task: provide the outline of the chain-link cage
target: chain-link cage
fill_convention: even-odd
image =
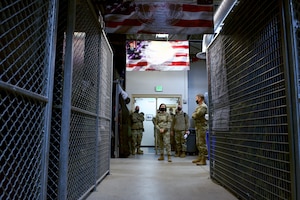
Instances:
[[[293,0],[292,2],[293,8],[293,12],[294,14],[293,19],[298,23],[294,24],[296,25],[295,35],[296,37],[296,41],[297,47],[296,45],[298,56],[297,54],[298,58],[297,63],[299,68],[298,69],[298,88],[298,100],[300,100],[300,58],[299,60],[300,56],[300,2],[296,0]],[[300,114],[300,109],[299,112]]]
[[[100,70],[100,88],[99,107],[99,116],[101,119],[98,124],[98,129],[100,134],[98,134],[98,138],[97,142],[98,142],[97,156],[96,160],[98,161],[96,165],[97,173],[96,171],[97,184],[109,168],[109,163],[111,148],[111,131],[113,122],[111,121],[112,117],[112,93],[113,89],[112,86],[113,80],[113,76],[112,69],[108,67],[101,67]],[[101,40],[100,65],[103,66],[112,66],[113,56],[112,51],[110,47],[106,38],[104,35],[101,35]],[[107,89],[100,89],[105,88]]]
[[[286,4],[289,9],[291,6],[291,14],[288,16],[291,16],[291,22],[288,22],[289,27],[293,26],[291,37],[294,41],[286,55],[294,55],[294,61],[291,65],[290,70],[291,68],[290,76],[294,77],[291,84],[296,86],[292,88],[295,91],[293,95],[290,95],[292,100],[292,109],[294,114],[293,121],[294,129],[294,134],[291,135],[293,143],[295,148],[292,148],[292,152],[294,149],[295,155],[294,154],[295,165],[294,169],[296,173],[295,179],[294,177],[295,183],[295,191],[300,191],[300,183],[299,185],[300,177],[299,173],[300,169],[300,148],[299,144],[300,136],[300,2],[296,0],[291,0]],[[294,54],[290,54],[291,52],[295,52]],[[298,192],[298,198],[300,196]]]
[[[292,180],[291,148],[289,128],[288,113],[286,78],[283,54],[283,30],[282,7],[279,1],[270,1],[265,0],[257,2],[247,1],[240,1],[234,8],[224,23],[223,29],[208,49],[208,73],[210,97],[210,151],[211,177],[226,187],[242,199],[293,199],[292,189],[293,185]]]
[[[0,157],[1,161],[0,170],[0,199],[80,199],[85,197],[104,177],[109,171],[112,94],[112,52],[104,33],[101,28],[93,8],[88,0],[73,1],[61,0],[57,6],[55,1],[0,1],[1,16],[0,37],[1,46],[0,59],[0,106],[1,112],[0,125]],[[71,95],[69,99],[64,98],[69,91]],[[67,48],[70,40],[73,48]],[[69,113],[70,118],[64,116]],[[75,9],[70,9],[73,4]]]
[[[55,199],[64,197],[67,199],[78,199],[82,198],[107,174],[109,169],[110,147],[111,121],[112,81],[112,51],[105,36],[99,27],[99,23],[93,14],[94,12],[88,1],[82,0],[76,2],[75,21],[72,42],[73,47],[72,58],[72,73],[65,68],[66,56],[72,50],[67,48],[68,36],[66,32],[68,28],[67,17],[73,13],[62,12],[67,10],[68,6],[67,1],[60,1],[59,21],[58,25],[55,78],[53,104],[51,145],[50,149],[49,174],[47,199]],[[65,112],[71,112],[70,119],[70,130],[67,141],[64,141],[63,128],[64,121],[63,116]],[[64,104],[63,95],[71,91],[70,110],[63,107]],[[66,73],[72,74],[72,82],[69,88],[64,88],[64,81],[66,81]],[[67,169],[67,173],[63,175],[60,171]],[[68,154],[67,158],[64,159],[62,154]],[[66,144],[69,148],[63,148]]]
[[[53,102],[51,124],[50,146],[49,155],[48,180],[47,185],[47,199],[58,199],[58,194],[59,168],[59,161],[61,134],[62,109],[63,84],[64,76],[63,70],[65,47],[65,33],[67,21],[67,14],[68,6],[67,1],[63,0],[59,2],[57,30],[56,54],[55,59],[54,85],[53,90]]]
[[[55,1],[42,0],[28,1],[8,1],[0,1],[0,15],[1,17],[0,26],[0,111],[1,115],[0,122],[0,199],[43,199],[45,195],[46,181],[45,176],[47,159],[47,137],[49,133],[48,128],[50,123],[48,115],[51,104],[50,99],[52,92],[51,88],[52,82],[53,62],[51,65],[52,48],[55,26],[55,12],[56,6]]]

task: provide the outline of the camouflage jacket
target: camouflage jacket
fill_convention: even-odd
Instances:
[[[205,114],[207,114],[207,109],[208,111],[207,105],[204,103],[200,104],[199,104],[195,110],[192,115],[192,119],[193,118],[195,122],[195,126],[197,127],[201,126],[204,127],[202,126],[207,126],[207,120],[205,118]]]
[[[189,128],[189,117],[185,112],[181,111],[177,113],[176,113],[172,122],[171,126],[171,130],[174,131],[187,131]]]
[[[171,126],[172,118],[170,114],[166,112],[162,113],[158,113],[155,118],[155,126],[157,130],[164,129],[164,132],[170,131],[169,130]]]
[[[131,125],[131,129],[134,130],[143,129],[144,114],[142,113],[138,113],[135,112],[131,113],[130,117]]]

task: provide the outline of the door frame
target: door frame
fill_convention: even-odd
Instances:
[[[155,105],[157,110],[159,106],[158,103],[158,99],[161,98],[176,98],[178,99],[177,104],[172,104],[166,103],[168,110],[168,112],[170,107],[167,106],[171,106],[173,108],[173,112],[175,112],[176,106],[180,104],[181,106],[182,104],[182,95],[180,94],[132,94],[131,96],[132,100],[130,106],[131,106],[131,110],[133,110],[136,102],[135,99],[138,98],[151,98],[155,99]],[[155,137],[154,138],[154,146],[156,150],[157,148],[157,143]],[[143,147],[148,147],[147,145]],[[153,129],[153,133],[154,135],[154,131]],[[174,108],[175,106],[175,110]]]

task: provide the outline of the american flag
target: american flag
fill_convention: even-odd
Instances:
[[[190,63],[189,58],[189,41],[127,41],[127,46],[126,69],[128,71],[174,71],[189,70]]]
[[[213,33],[213,6],[212,1],[202,1],[201,4],[187,4],[171,2],[156,2],[127,1],[119,3],[112,3],[106,6],[106,10],[104,16],[105,26],[106,32],[111,33],[129,34],[146,33],[152,34],[153,33],[185,34],[196,34]]]

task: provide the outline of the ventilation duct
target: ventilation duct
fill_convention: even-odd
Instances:
[[[236,4],[238,3],[238,0],[223,0],[214,15],[214,33],[216,34],[204,34],[203,37],[202,47],[202,51],[196,54],[196,57],[200,59],[206,59],[206,52],[207,46],[211,43],[214,38],[215,35],[219,33],[222,28],[223,24],[223,22]]]

